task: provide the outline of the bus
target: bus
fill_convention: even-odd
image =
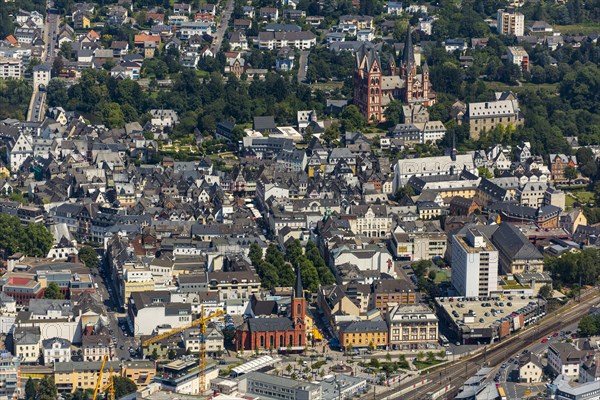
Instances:
[[[441,346],[445,347],[449,347],[449,340],[443,335],[439,335],[439,341]]]

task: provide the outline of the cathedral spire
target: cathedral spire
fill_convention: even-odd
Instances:
[[[402,62],[405,67],[410,68],[409,66],[415,65],[414,47],[412,41],[411,27],[408,23],[405,45],[404,45]]]

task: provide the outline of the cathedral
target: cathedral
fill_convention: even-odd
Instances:
[[[399,69],[391,57],[390,64],[390,75],[383,75],[380,57],[373,44],[366,42],[357,50],[354,77],[354,103],[370,123],[377,123],[385,121],[384,113],[387,106],[392,100],[397,99],[409,104],[417,103],[429,106],[435,104],[436,95],[431,86],[429,78],[429,69],[426,62],[422,66],[421,73],[417,73],[417,68],[411,34],[409,26]]]

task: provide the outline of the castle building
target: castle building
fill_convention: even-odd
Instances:
[[[251,351],[258,350],[293,351],[300,351],[305,349],[307,342],[305,322],[306,312],[306,301],[299,269],[298,267],[296,277],[296,283],[294,292],[292,296],[289,315],[288,316],[259,318],[248,318],[238,329],[236,333],[236,351],[247,350]]]
[[[419,103],[425,106],[431,106],[435,104],[436,96],[431,86],[428,66],[426,61],[421,68],[421,73],[418,74],[411,34],[409,26],[399,69],[392,57],[390,61],[390,75],[383,76],[380,56],[372,43],[365,42],[356,53],[354,77],[354,103],[369,122],[385,122],[385,109],[392,100],[397,99],[407,104]]]

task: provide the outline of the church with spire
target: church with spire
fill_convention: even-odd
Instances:
[[[392,100],[400,100],[406,104],[418,103],[428,107],[434,105],[437,97],[431,86],[428,66],[425,61],[418,72],[411,32],[409,25],[407,32],[406,39],[399,67],[391,56],[390,61],[389,75],[383,75],[380,55],[375,45],[365,41],[356,53],[353,81],[354,85],[354,103],[370,123],[385,122],[385,109]]]
[[[289,307],[282,307],[274,300],[255,300],[252,306],[252,313],[236,331],[236,351],[253,351],[257,350],[276,351],[303,351],[307,345],[307,317],[306,313],[307,305],[299,269],[297,267],[295,287],[291,296]]]

